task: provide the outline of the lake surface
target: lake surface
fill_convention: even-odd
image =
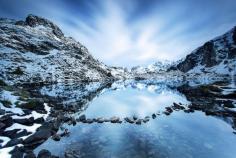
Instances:
[[[91,123],[91,124],[79,122],[75,126],[64,123],[61,127],[58,133],[63,132],[65,128],[70,132],[70,136],[62,137],[60,141],[56,141],[49,139],[34,150],[36,154],[42,149],[47,149],[53,154],[62,157],[98,157],[102,158],[119,157],[135,157],[174,158],[178,157],[185,158],[208,158],[212,157],[217,158],[234,158],[236,154],[235,145],[236,147],[236,136],[232,127],[232,117],[220,117],[217,115],[209,115],[203,110],[195,111],[191,113],[180,110],[176,110],[169,115],[164,114],[166,107],[171,107],[175,102],[187,108],[192,102],[191,97],[182,93],[175,87],[163,84],[152,82],[134,82],[122,82],[114,83],[108,86],[96,83],[85,86],[65,85],[61,84],[42,88],[41,93],[52,97],[65,96],[62,100],[63,103],[74,104],[79,103],[83,105],[81,109],[70,115],[78,119],[81,115],[85,115],[89,119],[101,118],[108,119],[115,116],[121,119],[123,123],[113,123],[109,122],[99,123]],[[134,116],[141,119],[148,117],[150,121],[141,124],[129,123],[123,119],[126,117],[134,118]],[[228,87],[224,89],[219,93],[235,93],[235,90]],[[229,98],[227,100],[232,102],[235,107],[235,99]],[[218,101],[214,104],[218,105]],[[236,109],[232,107],[231,110]]]

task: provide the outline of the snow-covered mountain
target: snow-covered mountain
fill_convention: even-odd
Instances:
[[[164,72],[168,70],[173,64],[171,61],[166,61],[166,60],[164,61],[158,61],[154,63],[147,66],[138,66],[131,68],[131,73],[133,74],[137,74],[135,75],[139,74],[154,73]]]
[[[221,36],[217,37],[214,39],[207,42],[202,46],[198,48],[188,55],[187,55],[185,59],[180,60],[179,63],[171,67],[169,70],[179,70],[186,73],[209,73],[224,74],[228,75],[229,74],[236,73],[236,27],[234,27],[234,28],[227,32]]]
[[[57,82],[69,80],[84,81],[97,81],[110,79],[114,79],[116,74],[120,75],[117,77],[122,77],[116,69],[107,66],[92,57],[92,56],[84,46],[70,37],[65,37],[60,28],[48,20],[34,15],[30,15],[23,21],[18,21],[10,19],[0,18],[0,78],[11,84],[17,83],[48,82]]]

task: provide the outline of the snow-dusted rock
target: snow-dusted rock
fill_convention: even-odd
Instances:
[[[177,64],[171,67],[169,70],[179,70],[183,72],[192,73],[215,73],[217,76],[218,74],[231,75],[233,72],[235,75],[236,67],[236,27],[234,27],[234,28],[227,32],[221,36],[217,37],[214,39],[207,42],[202,46],[198,48],[188,55]]]
[[[70,37],[65,37],[59,27],[48,20],[34,15],[29,15],[25,21],[17,21],[9,19],[0,19],[0,78],[11,84],[19,83],[52,82],[61,82],[69,80],[78,81],[98,81],[116,78],[111,73],[112,70],[107,66],[92,57],[92,56],[84,46]]]

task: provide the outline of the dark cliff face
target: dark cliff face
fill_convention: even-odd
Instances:
[[[187,55],[185,59],[177,64],[177,65],[171,67],[169,70],[179,70],[183,72],[187,72],[197,67],[201,67],[203,69],[200,71],[213,71],[212,67],[213,68],[216,67],[221,64],[221,65],[225,65],[224,68],[226,69],[228,63],[234,64],[233,63],[235,62],[236,58],[236,27],[233,28],[233,29],[223,35],[216,38],[212,40],[207,42],[202,46],[193,51],[191,54]]]
[[[233,37],[234,42],[236,45],[236,25],[234,28]]]

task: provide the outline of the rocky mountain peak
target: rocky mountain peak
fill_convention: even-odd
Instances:
[[[51,28],[53,33],[59,38],[63,37],[64,35],[62,31],[61,31],[59,27],[52,22],[46,19],[35,15],[30,14],[26,17],[25,21],[18,21],[17,20],[16,25],[27,25],[31,27],[35,27],[41,25],[46,26],[44,27],[49,27]]]
[[[229,74],[231,73],[228,65],[236,65],[236,26],[229,31],[224,34],[209,41],[204,44],[200,47],[195,50],[188,55],[176,65],[172,66],[169,70],[179,70],[183,72],[197,73],[206,72],[224,74]]]
[[[117,70],[110,68],[97,60],[90,54],[87,48],[72,38],[64,36],[61,30],[54,24],[48,20],[34,15],[30,15],[26,17],[25,21],[17,21],[13,19],[0,18],[0,80],[3,80],[9,84],[36,83],[46,83],[72,81],[95,81],[112,80],[116,77],[112,74],[120,74]]]

